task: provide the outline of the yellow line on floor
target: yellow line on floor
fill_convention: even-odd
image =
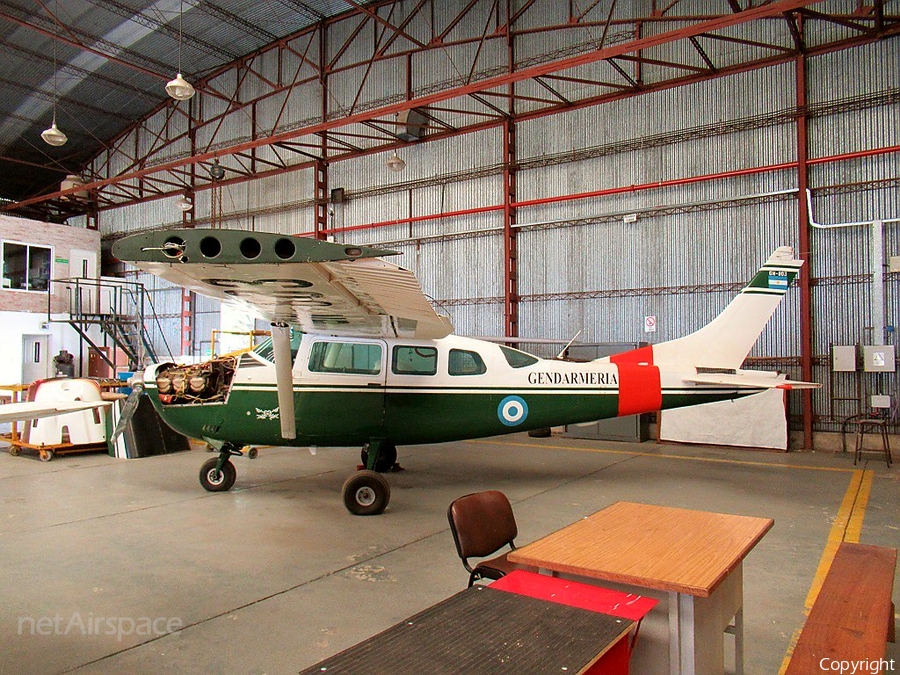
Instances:
[[[517,447],[559,450],[567,450],[605,454],[625,455],[639,457],[660,458],[693,461],[764,467],[798,469],[820,471],[850,473],[857,470],[850,468],[812,466],[810,465],[799,465],[776,462],[761,462],[723,458],[715,458],[663,453],[643,452],[574,446],[487,440],[473,440],[472,443]]]
[[[844,541],[858,543],[875,472],[868,470],[854,470],[853,474],[829,533],[820,561],[805,602],[804,612],[807,616],[817,598],[840,544]],[[778,675],[783,675],[787,668],[802,630],[802,625],[794,631]]]

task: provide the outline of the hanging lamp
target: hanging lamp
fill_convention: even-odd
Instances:
[[[179,101],[191,99],[195,95],[195,90],[192,85],[183,78],[181,71],[181,58],[183,35],[182,29],[183,19],[183,0],[179,6],[179,23],[178,46],[178,71],[177,76],[166,84],[165,89],[168,95],[172,98]]]
[[[49,145],[57,147],[64,145],[68,139],[64,132],[59,129],[56,122],[56,116],[54,108],[53,119],[50,127],[41,132],[41,138]]]
[[[404,170],[406,166],[405,161],[401,158],[400,158],[395,150],[390,158],[386,162],[387,167],[394,172],[399,172]]]
[[[56,42],[54,38],[53,75],[53,86],[54,90],[52,123],[50,127],[41,132],[41,138],[49,145],[56,147],[62,146],[67,142],[68,138],[58,127],[56,121],[56,107],[58,98],[57,75],[57,59]]]

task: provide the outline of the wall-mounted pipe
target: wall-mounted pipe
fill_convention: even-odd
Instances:
[[[883,230],[885,224],[900,222],[900,218],[894,218],[826,224],[816,223],[813,214],[811,189],[806,189],[806,197],[809,220],[811,227],[822,230],[850,227],[862,227],[866,226],[871,228],[870,254],[872,269],[871,307],[871,317],[873,338],[873,345],[883,345],[885,340],[884,257],[884,237]]]

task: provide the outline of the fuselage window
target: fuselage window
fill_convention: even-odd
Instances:
[[[520,368],[529,366],[538,363],[539,359],[525,352],[500,345],[500,348],[509,365],[513,368]]]
[[[484,374],[487,369],[481,357],[478,353],[472,351],[455,349],[451,349],[449,355],[448,371],[451,376],[464,376]]]
[[[393,350],[392,363],[392,373],[402,375],[410,375],[431,376],[437,373],[437,349],[432,347],[394,346]]]
[[[351,374],[376,375],[381,372],[382,348],[380,344],[375,344],[340,342],[317,342],[312,347],[309,360],[309,370],[313,372]]]

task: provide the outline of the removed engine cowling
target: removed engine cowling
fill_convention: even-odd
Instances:
[[[156,383],[160,401],[165,404],[207,403],[225,400],[234,375],[238,359],[228,356],[197,364],[182,366],[172,364],[157,371]]]

